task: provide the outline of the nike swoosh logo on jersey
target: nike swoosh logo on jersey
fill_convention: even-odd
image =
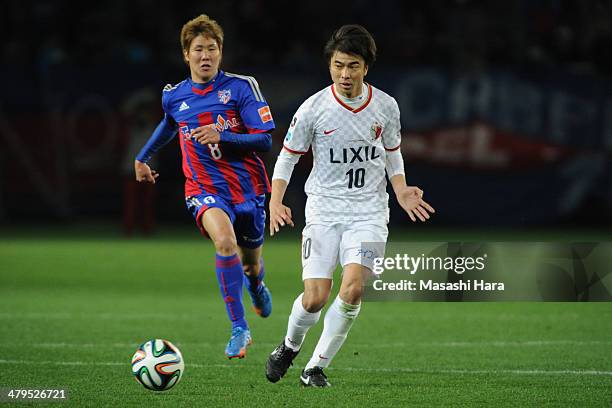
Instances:
[[[324,133],[326,135],[328,135],[334,132],[340,128],[336,128],[336,129],[329,130],[325,130]]]

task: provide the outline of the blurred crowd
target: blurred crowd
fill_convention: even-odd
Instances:
[[[355,22],[365,25],[376,36],[383,64],[442,64],[455,69],[472,69],[495,64],[533,69],[543,65],[565,65],[570,68],[608,75],[612,70],[612,2],[604,0],[521,0],[505,2],[490,2],[466,0],[432,0],[424,2],[355,0],[350,2],[311,1],[286,3],[261,0],[192,1],[170,2],[136,0],[128,2],[113,0],[101,2],[39,1],[29,2],[5,0],[0,7],[3,18],[0,53],[3,62],[25,64],[43,70],[50,65],[65,63],[79,65],[117,63],[150,64],[154,66],[182,68],[178,38],[181,26],[187,20],[201,13],[207,13],[221,23],[226,33],[225,67],[250,67],[265,64],[301,71],[308,71],[321,62],[322,44],[339,24]]]

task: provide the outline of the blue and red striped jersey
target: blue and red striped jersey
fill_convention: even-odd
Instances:
[[[270,185],[264,164],[255,152],[220,144],[203,145],[191,139],[191,133],[195,128],[205,125],[212,126],[220,133],[224,131],[241,134],[246,138],[251,134],[268,133],[275,128],[269,107],[254,78],[220,71],[216,77],[206,84],[195,83],[189,78],[173,86],[167,85],[163,90],[162,104],[166,117],[171,119],[177,124],[183,159],[182,166],[185,178],[185,197],[201,194],[215,194],[235,204],[239,203],[270,191]]]

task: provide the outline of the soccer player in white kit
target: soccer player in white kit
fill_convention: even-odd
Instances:
[[[301,383],[306,386],[325,387],[330,385],[324,372],[342,345],[360,309],[364,283],[372,268],[373,258],[384,256],[384,247],[388,234],[389,209],[385,175],[386,171],[398,201],[412,220],[426,221],[435,210],[422,199],[423,193],[419,188],[406,185],[403,161],[400,150],[401,135],[399,107],[392,97],[363,81],[376,56],[376,45],[370,33],[360,25],[345,25],[337,30],[327,43],[324,50],[333,83],[309,98],[300,106],[291,123],[274,169],[270,207],[270,232],[272,236],[285,224],[293,225],[290,209],[281,204],[294,167],[300,156],[313,148],[313,168],[304,188],[308,196],[306,207],[306,225],[303,231],[302,256],[304,292],[295,299],[289,319],[287,334],[279,346],[270,354],[266,366],[266,378],[274,383],[284,376],[301,347],[308,329],[317,323],[331,291],[333,274],[339,260],[343,268],[341,287],[338,295],[326,312],[323,331],[312,356],[301,375]]]

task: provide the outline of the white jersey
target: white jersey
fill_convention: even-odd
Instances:
[[[284,141],[284,148],[291,153],[304,154],[312,147],[314,161],[313,167],[305,186],[305,191],[308,196],[306,207],[306,223],[339,221],[344,222],[360,220],[383,220],[388,223],[389,213],[385,174],[386,152],[399,149],[401,140],[400,114],[397,103],[392,97],[368,84],[364,84],[368,89],[367,100],[361,107],[354,109],[342,101],[332,85],[311,96],[300,106],[293,119]]]

